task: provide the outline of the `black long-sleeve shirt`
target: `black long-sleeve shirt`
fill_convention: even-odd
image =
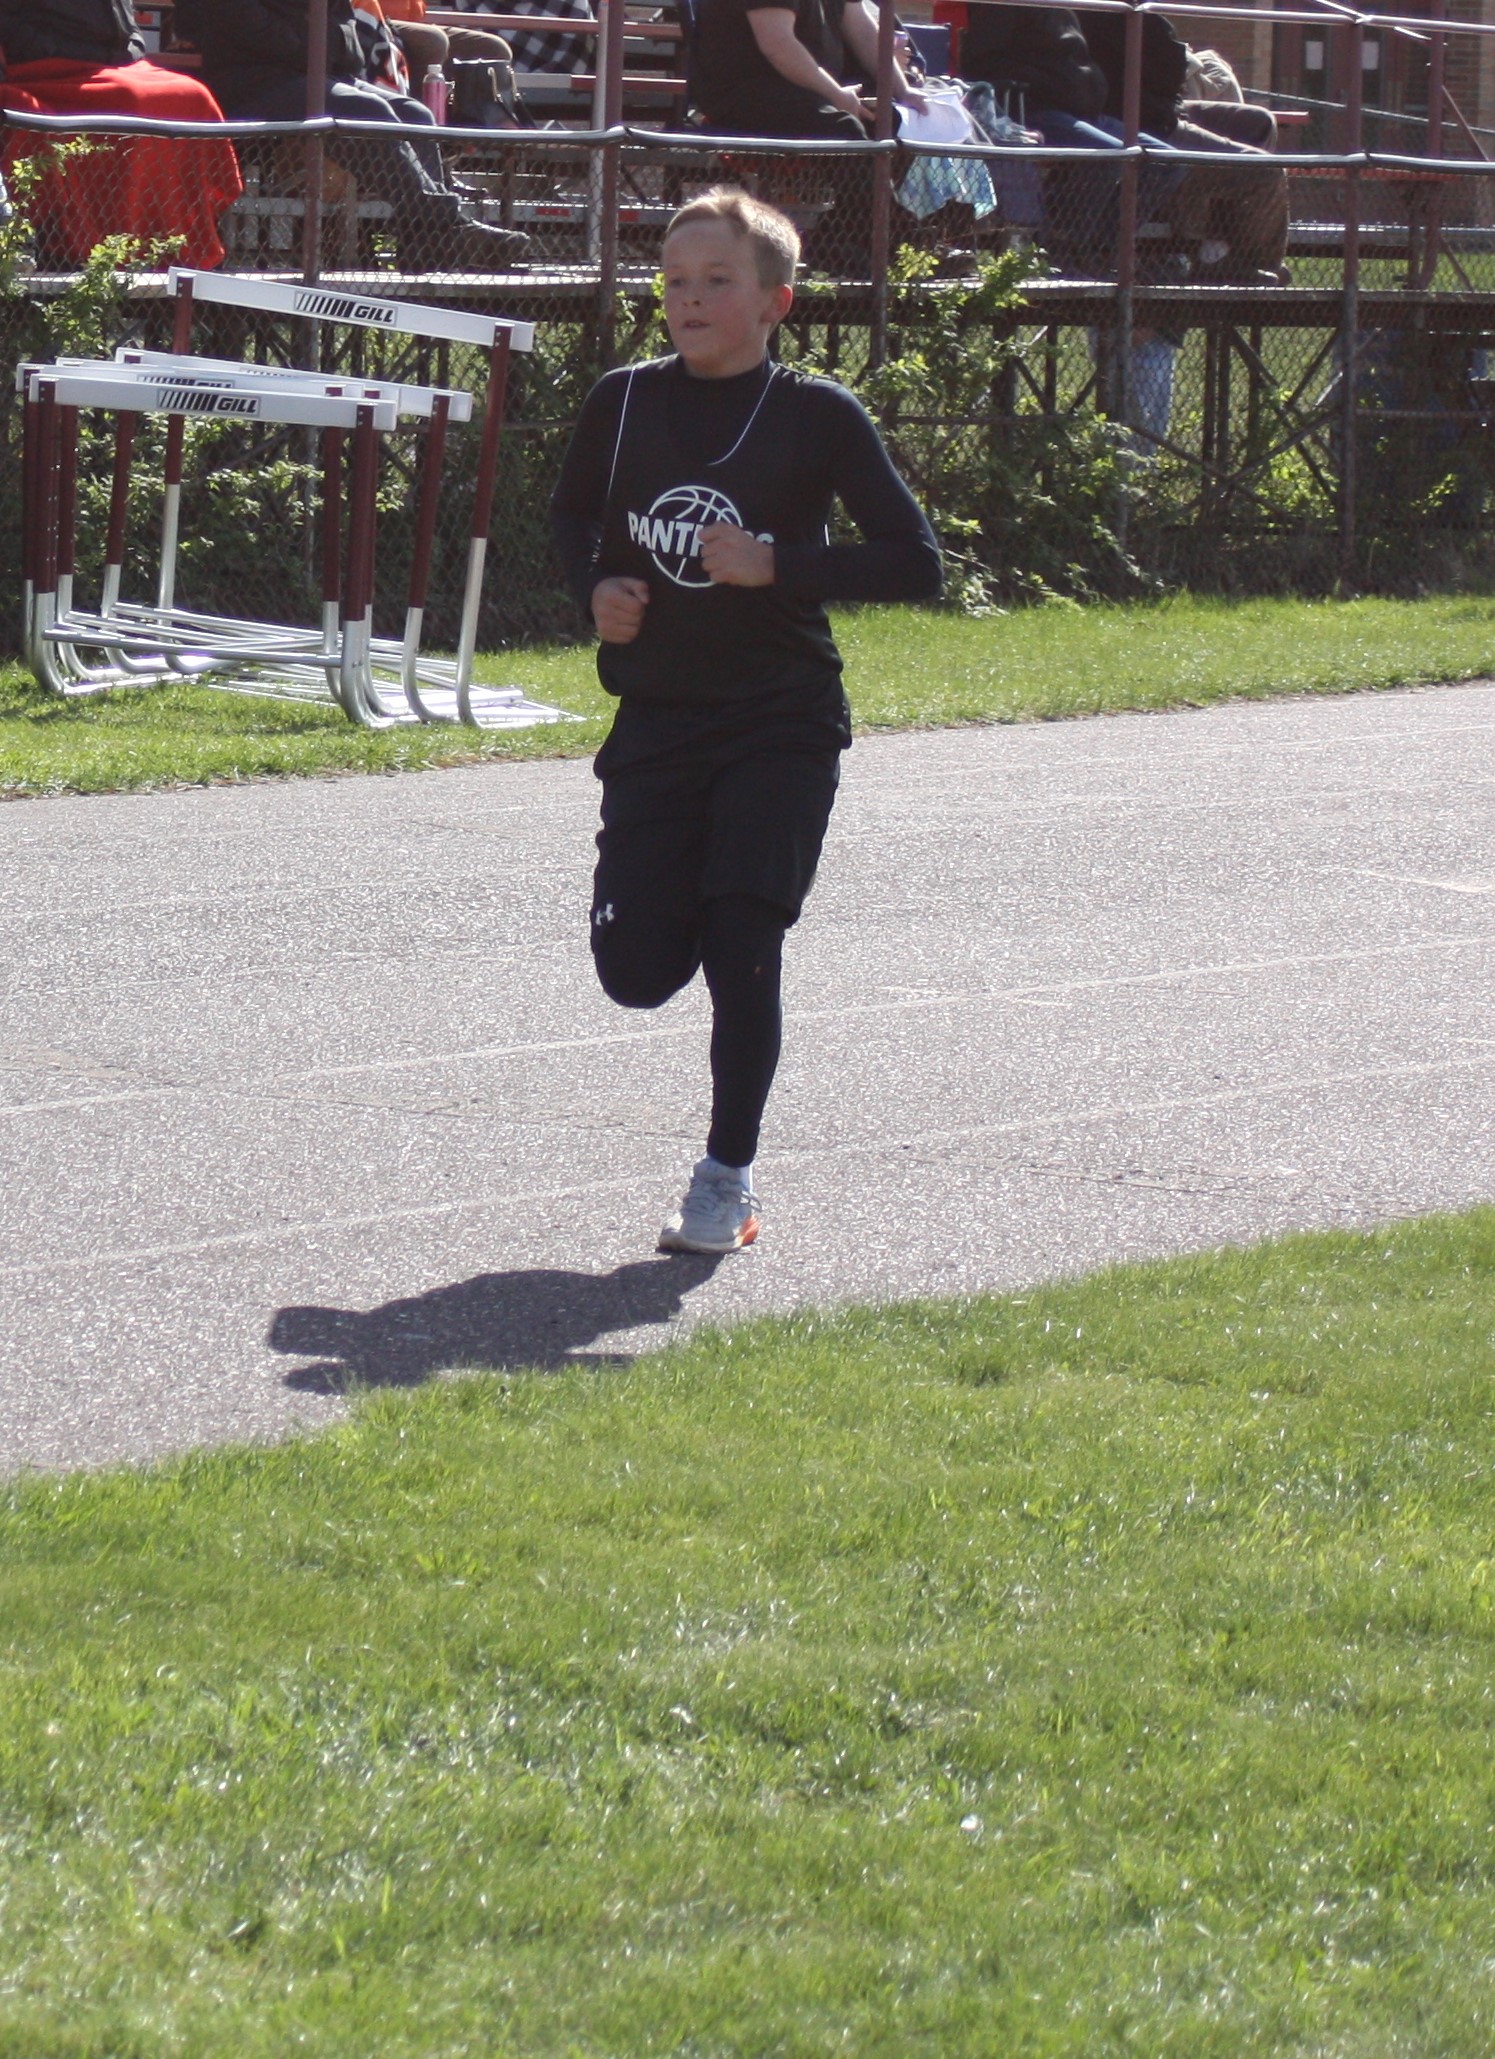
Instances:
[[[793,375],[795,419],[792,424],[804,535],[797,540],[775,538],[775,589],[797,599],[815,602],[911,601],[935,597],[941,588],[940,554],[929,524],[895,469],[867,412],[846,389],[826,380]],[[609,569],[599,562],[601,531],[628,373],[616,371],[597,383],[583,408],[552,499],[552,532],[568,584],[589,621],[591,590]],[[665,372],[670,381],[667,403],[670,430],[685,456],[706,467],[732,448],[762,395],[762,367],[726,380],[695,378],[673,359],[649,372]],[[824,530],[836,498],[862,534],[859,543],[831,543]]]
[[[1177,128],[1187,68],[1188,45],[1163,15],[1141,16],[1140,125],[1147,133],[1166,138]],[[1083,25],[1086,44],[1094,60],[1104,73],[1107,84],[1104,112],[1119,120],[1124,115],[1125,51],[1126,17],[1088,11]]]
[[[305,75],[308,61],[309,0],[177,0],[176,21],[179,32],[196,43],[202,54],[204,74],[225,110],[251,107],[268,86]],[[326,67],[329,78],[358,78],[364,74],[364,58],[349,0],[330,0]]]
[[[939,593],[940,555],[930,526],[893,468],[870,417],[844,388],[767,362],[728,380],[697,379],[673,357],[608,374],[584,406],[552,503],[553,532],[568,581],[588,618],[593,588],[604,577],[629,576],[644,580],[650,597],[636,638],[599,646],[598,676],[622,704],[598,771],[638,760],[701,750],[844,748],[851,736],[840,661],[823,602],[917,600]],[[745,588],[710,582],[701,560],[701,530],[715,520],[740,525],[773,546],[775,577],[769,586]],[[827,526],[838,498],[862,535],[860,543],[830,543]]]
[[[1047,107],[1089,120],[1104,110],[1106,83],[1103,69],[1088,47],[1087,33],[1073,9],[1003,5],[974,6],[961,40],[961,67],[967,78],[986,80],[999,87],[1017,87],[1024,93],[1028,115]]]

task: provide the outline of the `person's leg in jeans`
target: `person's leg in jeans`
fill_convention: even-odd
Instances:
[[[1119,167],[1076,161],[1044,164],[1040,170],[1043,217],[1043,241],[1054,261],[1086,272],[1113,269],[1117,220],[1116,199],[1119,188]],[[1093,151],[1106,156],[1122,148],[1121,143],[1090,123],[1061,110],[1031,105],[1027,111],[1027,123],[1040,132],[1047,147]]]
[[[425,132],[419,136],[392,135],[388,142],[365,136],[334,134],[328,141],[328,156],[343,167],[369,192],[391,202],[400,261],[406,270],[487,269],[498,263],[511,263],[529,246],[527,237],[470,220],[459,195],[447,186],[431,111],[409,97],[388,95],[362,80],[335,79],[328,82],[325,107],[335,119]],[[236,106],[232,118],[299,122],[305,114],[306,78],[292,76],[257,94],[252,105]]]
[[[1119,166],[1072,163],[1044,168],[1045,211],[1055,247],[1085,255],[1099,268],[1114,269],[1118,219]],[[1116,153],[1125,148],[1123,124],[1103,115],[1088,121],[1058,109],[1036,108],[1028,117],[1050,147]],[[1139,219],[1144,221],[1160,210],[1185,178],[1184,168],[1157,163],[1157,157],[1168,155],[1169,144],[1144,133],[1138,138],[1154,156],[1144,159],[1139,184]]]
[[[383,103],[395,120],[415,132],[406,142],[435,191],[447,191],[447,182],[438,142],[432,133],[438,126],[435,115],[423,102],[411,96],[393,94],[375,86],[358,86],[361,104],[366,107],[371,96]],[[360,113],[355,119],[383,118]]]
[[[1156,446],[1167,438],[1170,429],[1179,341],[1172,335],[1149,328],[1134,331],[1131,365],[1131,405],[1129,425],[1141,433],[1140,455],[1155,455]]]
[[[405,197],[444,191],[438,154],[434,174],[406,142],[392,138],[389,144],[352,136],[331,138],[328,153],[363,185],[397,203]],[[334,78],[327,83],[325,111],[335,119],[396,125],[400,118],[390,98],[361,81]],[[304,76],[286,78],[256,94],[252,105],[234,106],[231,118],[287,122],[305,118],[307,81]]]

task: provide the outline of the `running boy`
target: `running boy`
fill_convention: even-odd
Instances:
[[[752,1243],[760,1228],[752,1162],[780,1047],[780,952],[812,883],[850,731],[849,712],[823,602],[923,599],[940,591],[939,552],[929,525],[894,470],[868,415],[843,387],[787,369],[768,358],[769,337],[790,308],[800,240],[788,217],[740,192],[717,189],[679,210],[665,234],[664,313],[676,355],[605,375],[585,403],[552,504],[554,535],[568,579],[600,636],[599,678],[620,705],[595,767],[603,787],[590,935],[599,980],[624,1007],[657,1008],[703,970],[712,1001],[712,1113],[705,1154],[660,1238],[660,1249],[724,1253]],[[826,523],[838,498],[863,536],[860,543],[829,543]]]

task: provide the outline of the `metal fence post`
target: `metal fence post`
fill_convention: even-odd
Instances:
[[[1445,87],[1445,38],[1441,32],[1433,32],[1429,59],[1427,155],[1432,159],[1440,159],[1443,153],[1442,105]],[[1443,191],[1437,184],[1430,184],[1426,199],[1423,226],[1424,247],[1421,260],[1421,275],[1411,282],[1421,288],[1434,288],[1443,245]],[[1409,234],[1409,254],[1416,248]]]
[[[1142,16],[1134,0],[1125,20],[1123,98],[1124,141],[1129,153],[1122,165],[1119,194],[1115,339],[1111,403],[1113,415],[1123,424],[1129,424],[1132,413],[1132,370],[1140,162],[1137,155],[1140,127],[1142,40]],[[1117,537],[1125,544],[1130,512],[1127,478],[1123,476],[1116,517]]]
[[[888,278],[891,238],[893,164],[891,151],[882,151],[873,159],[871,255],[873,298],[869,361],[873,369],[883,363],[887,350],[889,301]],[[894,37],[897,24],[893,0],[878,0],[878,21],[875,138],[882,143],[893,136]]]
[[[1443,103],[1445,88],[1446,50],[1446,37],[1442,31],[1435,29],[1432,34],[1429,67],[1427,153],[1430,158],[1440,158],[1443,154]]]
[[[1361,165],[1357,162],[1346,162],[1344,205],[1344,272],[1341,320],[1341,455],[1339,486],[1340,578],[1348,583],[1354,578],[1357,543],[1358,451],[1358,334],[1360,273]],[[1347,95],[1347,158],[1357,160],[1363,152],[1363,68],[1364,24],[1358,17],[1349,25],[1350,73]]]
[[[302,265],[303,281],[314,284],[320,276],[322,252],[322,202],[324,167],[324,140],[320,124],[326,111],[329,0],[310,0],[308,11],[308,63],[305,113],[308,121],[319,125],[307,131],[304,142],[305,188]]]
[[[600,177],[597,186],[599,216],[597,252],[599,268],[597,318],[599,360],[603,366],[611,365],[616,347],[615,324],[618,260],[618,216],[621,182],[621,137],[612,133],[621,127],[623,112],[624,39],[624,0],[600,0],[597,63],[603,128],[610,132],[601,149]]]

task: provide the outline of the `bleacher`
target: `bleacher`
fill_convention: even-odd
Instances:
[[[222,219],[229,268],[541,322],[557,362],[626,356],[650,337],[660,227],[683,197],[726,174],[786,206],[811,233],[806,277],[785,343],[830,367],[871,365],[926,346],[958,352],[961,335],[978,328],[1020,340],[1000,380],[948,424],[941,408],[904,418],[934,439],[978,429],[995,451],[1017,426],[1102,410],[1198,483],[1185,526],[1203,535],[1288,491],[1337,497],[1343,547],[1354,537],[1356,411],[1389,426],[1364,433],[1427,443],[1452,431],[1495,452],[1489,368],[1495,356],[1495,170],[1457,100],[1473,67],[1438,69],[1436,38],[1462,36],[1482,65],[1495,25],[1431,22],[1426,107],[1396,132],[1376,128],[1353,89],[1368,22],[1335,5],[1324,34],[1345,47],[1343,107],[1273,102],[1283,121],[1278,154],[1293,193],[1289,284],[1200,281],[1137,204],[1142,155],[1127,154],[1108,244],[1067,236],[1054,198],[1094,154],[973,147],[998,183],[1016,167],[1043,192],[1031,268],[1007,299],[988,294],[969,259],[1026,235],[1001,208],[978,222],[969,207],[921,223],[897,205],[913,156],[894,141],[835,147],[691,135],[685,108],[682,33],[667,0],[595,0],[589,16],[431,13],[435,24],[580,37],[592,54],[572,69],[519,69],[519,94],[534,127],[439,132],[444,163],[483,220],[528,232],[532,246],[522,270],[402,269],[386,198],[338,164],[332,123],[232,132],[248,188]],[[1128,380],[1137,341],[1171,350],[1178,381],[1156,426],[1139,427]],[[163,280],[143,265],[125,288],[136,333],[160,341]],[[193,53],[173,47],[170,0],[139,0],[142,21],[163,45],[158,61],[191,69]],[[1169,6],[1170,18],[1220,21],[1269,19],[1243,1],[1234,7]],[[864,165],[866,206],[836,200],[832,164]],[[522,397],[538,437],[553,429],[554,397],[537,381]],[[912,243],[942,257],[911,285],[891,260]],[[36,298],[69,290],[62,269],[35,279]],[[287,356],[296,343],[267,331],[263,348]],[[243,348],[225,317],[223,347]]]
[[[762,154],[735,147],[657,146],[647,167],[643,147],[650,135],[690,132],[679,0],[595,0],[590,14],[499,12],[479,16],[433,7],[428,21],[447,29],[479,26],[517,36],[546,32],[592,46],[591,63],[559,71],[515,69],[519,103],[536,129],[499,140],[452,129],[442,151],[452,171],[468,185],[481,218],[532,234],[537,265],[600,268],[609,287],[617,267],[661,225],[695,173],[745,170],[755,179]],[[311,262],[335,271],[388,270],[390,202],[375,190],[361,190],[330,153],[321,174],[319,238],[307,236],[307,157],[293,138],[243,146],[246,191],[222,223],[231,267],[283,271]],[[1446,255],[1483,253],[1493,230],[1481,220],[1448,222],[1449,172],[1439,163],[1398,171],[1370,168],[1363,182],[1355,253],[1404,263],[1407,286],[1426,287]],[[1279,109],[1295,199],[1291,254],[1316,271],[1345,256],[1343,172],[1337,164],[1307,166],[1291,161],[1308,111]],[[874,285],[894,241],[950,242],[948,223],[926,237],[900,216],[896,238],[882,231],[883,191],[907,170],[901,155],[897,173],[875,168],[873,221],[844,224],[847,252],[860,236],[865,263],[856,267],[832,249],[831,269],[847,280],[870,264]],[[1150,285],[1149,260],[1158,255],[1156,229],[1137,216],[1129,251],[1118,248],[1110,265],[1077,264],[1061,222],[1047,242],[1066,276]],[[190,71],[199,61],[175,34],[173,0],[136,0],[136,12],[155,62]],[[812,222],[824,214],[823,183],[787,150],[777,173],[758,182]],[[961,5],[947,0],[913,0],[912,14],[932,10],[943,22],[911,25],[931,58],[958,70]],[[959,242],[995,246],[1023,222],[963,222]],[[1226,25],[1243,7],[1189,8],[1173,15],[1208,12]],[[1347,10],[1335,9],[1346,35],[1353,29]]]

